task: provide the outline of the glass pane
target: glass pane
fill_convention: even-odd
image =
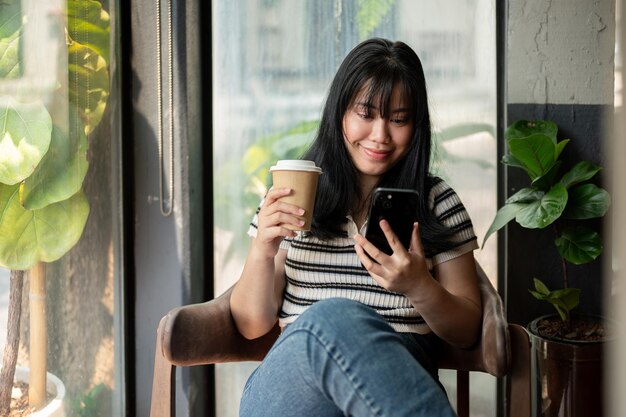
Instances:
[[[111,102],[119,96],[113,88],[111,72],[116,45],[111,34],[114,13],[108,0],[8,0],[0,2],[0,113],[4,116],[0,134],[0,295],[0,350],[14,342],[18,345],[16,381],[30,380],[28,385],[18,384],[13,396],[25,395],[24,400],[11,402],[12,412],[24,407],[63,407],[67,416],[120,416],[124,409],[120,392],[122,381],[120,325],[121,237],[121,188],[118,182],[121,165],[119,135],[112,128]],[[7,325],[16,330],[19,340],[8,338]],[[21,296],[13,306],[8,301],[21,290]],[[11,369],[6,353],[4,367]],[[10,312],[21,311],[21,320]],[[22,270],[23,284],[18,283]]]
[[[431,114],[437,145],[434,157],[437,172],[453,185],[468,208],[480,243],[495,213],[496,205],[496,107],[495,2],[491,0],[422,1],[417,8],[414,1],[398,0],[385,2],[348,0],[325,2],[299,0],[223,0],[213,2],[213,127],[214,175],[216,295],[233,284],[239,276],[249,243],[246,231],[257,206],[268,185],[268,169],[275,160],[298,156],[314,134],[328,86],[337,67],[347,52],[361,40],[373,36],[403,40],[414,48],[423,61],[430,97]],[[235,416],[243,384],[255,364],[229,364],[217,366],[218,416]],[[472,405],[480,408],[477,415],[495,415],[495,379],[482,375],[472,385]],[[476,251],[476,256],[496,284],[496,240],[492,237],[483,250]],[[454,391],[448,376],[442,375],[450,394]]]

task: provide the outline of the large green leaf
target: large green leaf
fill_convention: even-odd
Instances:
[[[21,61],[19,44],[21,39],[22,15],[20,7],[21,2],[16,0],[10,1],[0,1],[0,79],[18,78],[21,74]]]
[[[526,205],[517,213],[516,220],[522,227],[529,228],[545,228],[559,218],[567,203],[568,197],[567,190],[561,184],[557,184],[541,197],[541,199]]]
[[[102,57],[89,47],[75,42],[68,46],[69,93],[70,103],[76,110],[82,119],[86,134],[90,134],[100,121],[106,107],[110,89],[107,63]]]
[[[605,190],[593,184],[582,184],[569,190],[569,197],[567,206],[563,216],[569,219],[587,219],[598,218],[604,216],[608,210],[611,201],[609,193]]]
[[[47,151],[51,138],[52,124],[50,115],[42,103],[38,102],[26,103],[20,103],[9,97],[0,97],[0,183],[12,185],[22,181],[33,172]]]
[[[100,2],[93,0],[68,0],[67,7],[68,20],[67,25],[69,36],[72,40],[95,51],[98,54],[108,63],[109,62],[110,26],[110,18],[108,14],[102,7]]]
[[[599,234],[590,228],[580,226],[573,228],[564,230],[562,234],[555,240],[555,244],[560,255],[569,262],[576,265],[584,264],[595,260],[602,252],[603,248],[601,238]]]
[[[544,175],[551,169],[555,162],[555,145],[548,136],[541,134],[536,134],[523,138],[507,140],[510,152],[516,159],[524,165],[531,174],[531,179]]]
[[[507,204],[500,208],[497,213],[485,236],[482,246],[484,247],[485,244],[490,235],[500,229],[516,217],[517,213],[527,204],[511,203],[513,204]]]
[[[502,157],[501,162],[502,164],[509,166],[523,169],[527,174],[530,178],[534,178],[535,176],[525,165],[512,155],[510,154],[506,154]]]
[[[536,134],[540,134],[548,136],[556,145],[557,141],[557,136],[558,128],[555,122],[543,120],[519,120],[510,125],[505,132],[505,139],[515,139],[524,138]]]
[[[581,161],[574,166],[571,170],[564,174],[560,181],[567,189],[574,185],[588,180],[597,174],[602,168],[598,166],[587,161]]]
[[[536,189],[531,187],[527,187],[522,189],[521,189],[513,195],[506,200],[505,204],[518,203],[532,203],[537,201],[541,199],[545,194],[545,192]]]
[[[22,199],[24,207],[30,210],[40,209],[50,204],[67,199],[73,195],[82,187],[82,183],[88,169],[88,164],[86,156],[87,150],[87,139],[83,131],[82,123],[73,112],[69,122],[69,134],[58,126],[53,126],[52,139],[49,149],[42,161],[32,175],[25,180],[22,192]]]
[[[12,186],[0,184],[0,266],[10,269],[19,270],[29,269],[39,261],[50,262],[57,260],[73,247],[78,241],[84,228],[89,212],[89,206],[85,196],[81,190],[69,199],[45,207],[39,210],[28,210],[23,208],[19,201],[19,185]]]

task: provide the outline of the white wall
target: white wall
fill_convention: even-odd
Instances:
[[[600,0],[596,1],[580,0],[522,0],[509,3],[508,51],[517,51],[508,55],[508,103],[588,104],[611,104],[613,100],[613,77],[615,20],[614,16],[615,0]]]

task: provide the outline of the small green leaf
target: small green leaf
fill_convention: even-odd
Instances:
[[[538,201],[528,204],[519,211],[516,216],[516,221],[523,227],[532,229],[537,228],[545,228],[559,218],[567,203],[568,196],[567,191],[561,184],[556,184]]]
[[[543,295],[549,295],[550,291],[546,285],[540,280],[537,278],[533,278],[534,285],[537,292]]]
[[[524,204],[507,204],[500,208],[497,213],[484,238],[482,246],[483,248],[489,236],[504,226],[510,221],[515,218],[520,209],[524,207]]]
[[[556,144],[555,151],[555,160],[558,160],[562,152],[566,146],[570,141],[569,139],[564,139]]]
[[[586,181],[590,179],[598,173],[602,168],[598,166],[587,161],[582,161],[577,164],[561,178],[560,183],[564,185],[568,189],[572,186],[579,183]]]
[[[536,134],[523,138],[508,140],[509,149],[511,154],[524,165],[531,174],[531,179],[544,175],[551,169],[555,162],[555,145],[548,136],[541,134]]]
[[[605,215],[609,208],[611,200],[608,192],[604,189],[600,188],[593,184],[583,184],[570,189],[568,203],[566,209],[563,214],[564,217],[570,219],[589,219],[601,217]]]
[[[580,289],[574,288],[565,288],[552,291],[542,282],[538,279],[534,278],[535,291],[529,289],[529,291],[536,299],[550,303],[557,311],[562,320],[565,321],[569,319],[570,311],[579,304],[580,293]]]
[[[560,255],[569,262],[576,265],[584,264],[595,260],[602,252],[603,248],[601,238],[599,234],[590,228],[580,226],[573,228],[564,230],[562,234],[555,240],[555,244]]]
[[[580,298],[580,289],[576,288],[564,288],[562,289],[555,290],[550,293],[550,297],[554,300],[558,300],[564,309],[568,312],[577,306],[578,306]]]
[[[50,115],[41,102],[23,103],[17,102],[12,97],[0,97],[0,183],[11,185],[19,183],[32,174],[34,170],[48,150],[51,138],[52,124]]]

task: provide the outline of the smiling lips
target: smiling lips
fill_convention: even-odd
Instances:
[[[382,160],[389,156],[392,152],[389,150],[381,150],[364,147],[362,147],[364,153],[369,157],[376,160]]]

